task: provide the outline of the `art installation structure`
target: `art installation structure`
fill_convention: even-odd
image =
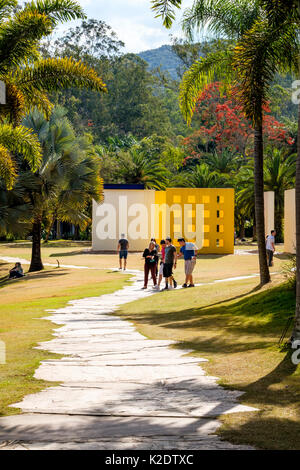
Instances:
[[[171,188],[164,191],[159,191],[139,189],[133,185],[106,185],[104,191],[104,204],[93,203],[93,251],[115,251],[120,237],[123,232],[129,241],[131,251],[142,251],[148,244],[151,237],[155,237],[158,241],[168,235],[172,237],[177,245],[177,238],[183,236],[189,241],[195,241],[202,254],[230,254],[234,252],[234,189],[223,189]]]
[[[267,236],[271,233],[271,230],[275,229],[275,192],[271,191],[269,191],[264,193],[264,197],[265,219],[265,230]]]
[[[296,198],[295,189],[285,191],[285,196],[284,219],[284,251],[288,253],[295,254],[296,252]]]

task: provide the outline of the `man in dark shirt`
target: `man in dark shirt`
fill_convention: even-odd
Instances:
[[[166,286],[164,290],[168,290],[169,285],[171,289],[173,283],[173,288],[177,288],[177,283],[174,278],[173,275],[173,268],[176,269],[177,263],[177,254],[176,249],[174,245],[172,245],[172,241],[170,237],[167,237],[166,240],[165,256],[165,260],[163,268],[163,274],[166,280]]]
[[[120,265],[119,269],[122,270],[122,263],[122,259],[124,259],[124,267],[123,269],[126,270],[129,245],[129,244],[128,240],[125,238],[125,234],[121,234],[121,238],[118,243],[118,247],[117,250],[119,254],[119,261]]]

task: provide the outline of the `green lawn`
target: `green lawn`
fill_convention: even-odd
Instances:
[[[242,245],[236,247],[239,251],[239,255],[200,255],[197,264],[195,271],[195,282],[198,283],[208,282],[216,279],[224,279],[234,276],[245,276],[251,274],[259,273],[258,261],[258,257],[255,253],[256,246],[250,245]],[[57,265],[57,259],[61,265],[69,265],[84,266],[105,269],[119,266],[118,256],[115,254],[101,254],[91,252],[91,244],[87,242],[62,241],[52,241],[47,244],[42,244],[42,256],[44,262]],[[31,252],[31,242],[0,243],[0,256],[30,260]],[[128,259],[128,269],[143,269],[144,261],[141,253],[130,253]],[[270,269],[272,273],[278,272],[286,262],[288,257],[280,252],[275,258],[274,267]],[[183,260],[179,260],[176,273],[176,277],[180,283],[184,281],[184,264]]]
[[[213,280],[258,273],[258,259],[253,253],[255,246],[238,246],[239,254],[224,256],[199,256],[194,280],[204,285],[193,289],[160,293],[160,301],[154,303],[152,297],[123,306],[119,314],[135,323],[140,332],[152,339],[170,339],[179,341],[181,346],[194,350],[192,354],[210,359],[204,366],[208,373],[218,377],[224,386],[243,391],[242,403],[259,408],[260,412],[229,415],[221,418],[224,426],[218,431],[221,437],[232,442],[249,444],[265,449],[300,449],[300,389],[299,370],[292,363],[288,354],[278,349],[278,340],[289,316],[293,314],[295,300],[294,293],[284,280],[282,271],[288,257],[281,253],[275,258],[271,285],[258,289],[258,278],[212,284]],[[119,265],[117,255],[89,253],[90,244],[60,241],[43,245],[43,261],[55,263],[57,259],[63,264],[102,268],[91,270],[60,269],[48,268],[44,272],[29,275],[24,279],[7,283],[4,279],[10,265],[0,262],[0,338],[7,343],[7,364],[0,367],[0,415],[16,413],[16,409],[6,407],[11,403],[20,401],[25,394],[34,393],[45,387],[46,383],[33,379],[33,375],[41,360],[51,357],[49,353],[32,349],[38,342],[51,339],[51,333],[57,326],[48,321],[37,319],[44,316],[46,309],[64,306],[68,300],[103,294],[118,289],[127,278],[117,273],[110,273],[108,268]],[[15,257],[30,259],[30,242],[12,243],[0,243],[0,256]],[[142,269],[141,253],[129,254],[129,268]],[[183,263],[181,259],[175,276],[180,283],[184,280]]]
[[[69,300],[110,293],[121,287],[128,278],[117,273],[111,273],[99,271],[85,271],[83,276],[81,270],[49,269],[37,274],[32,274],[21,280],[4,282],[3,278],[9,268],[6,264],[0,264],[0,271],[0,311],[0,339],[6,343],[6,365],[0,365],[0,416],[18,413],[16,409],[7,407],[10,404],[19,402],[24,395],[37,392],[49,385],[54,385],[32,378],[41,360],[57,357],[47,352],[34,349],[38,342],[51,340],[53,329],[59,327],[48,321],[39,319],[48,315],[45,310],[63,307]]]
[[[193,349],[192,355],[208,358],[210,362],[203,366],[210,375],[219,377],[221,385],[246,392],[241,399],[241,403],[259,408],[260,412],[232,414],[222,417],[223,425],[219,432],[221,437],[234,443],[243,443],[266,449],[300,449],[300,368],[293,365],[288,354],[279,350],[278,342],[288,317],[293,314],[295,305],[294,291],[285,283],[266,287],[259,291],[256,279],[241,281],[204,286],[186,291],[182,296],[182,291],[161,293],[160,302],[155,302],[150,298],[123,306],[118,314],[135,323],[139,331],[149,338],[175,340],[180,342],[179,348]]]

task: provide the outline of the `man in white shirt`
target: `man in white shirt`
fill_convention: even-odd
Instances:
[[[275,250],[275,243],[276,231],[272,229],[271,233],[272,234],[268,236],[266,240],[266,248],[268,259],[268,263],[269,267],[273,266],[273,258]]]

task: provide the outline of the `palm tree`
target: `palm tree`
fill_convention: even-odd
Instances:
[[[72,19],[85,18],[83,11],[76,1],[70,0],[38,0],[29,2],[21,9],[16,9],[17,0],[3,0],[0,4],[0,81],[5,84],[6,92],[6,104],[0,105],[0,173],[8,187],[12,187],[17,175],[16,161],[12,155],[22,153],[33,171],[37,169],[41,161],[41,149],[34,135],[27,129],[20,125],[22,119],[28,111],[36,107],[49,114],[52,106],[45,92],[57,90],[63,87],[75,86],[86,87],[96,91],[106,91],[105,86],[94,70],[86,66],[81,62],[69,58],[41,60],[38,51],[39,41],[45,36],[50,35],[58,23]]]
[[[240,159],[237,157],[232,155],[232,151],[224,150],[219,154],[216,152],[212,154],[207,154],[203,156],[203,160],[214,170],[224,174],[229,174],[237,170],[240,163]],[[241,161],[244,161],[242,156]]]
[[[44,268],[41,257],[41,231],[44,218],[53,215],[63,221],[67,221],[78,224],[84,227],[89,220],[85,210],[89,202],[92,198],[99,202],[102,200],[102,185],[99,162],[93,154],[91,147],[85,139],[76,137],[73,129],[66,116],[66,111],[61,108],[55,108],[48,122],[40,111],[36,110],[30,113],[23,121],[23,125],[33,130],[36,134],[43,150],[42,163],[37,171],[33,173],[25,160],[21,158],[19,164],[20,170],[15,186],[12,191],[6,191],[8,198],[11,193],[16,199],[18,194],[22,194],[27,211],[25,219],[31,222],[32,230],[32,253],[30,271],[38,271]]]
[[[239,0],[238,2],[215,0],[196,1],[192,8],[186,12],[184,23],[185,30],[190,34],[193,28],[199,29],[206,27],[216,33],[225,35],[234,41],[225,50],[212,53],[205,58],[198,61],[185,73],[181,84],[180,105],[187,122],[191,120],[200,92],[211,82],[215,79],[216,74],[226,84],[232,82],[243,91],[247,90],[245,82],[236,76],[247,73],[247,64],[239,65],[237,57],[240,50],[248,39],[247,33],[260,17],[261,11],[258,1]],[[245,101],[243,102],[246,115],[250,118],[254,128],[255,196],[255,204],[258,248],[259,254],[260,278],[261,286],[271,281],[267,263],[265,239],[263,163],[263,99],[255,99],[252,108]],[[265,91],[259,81],[253,77],[252,86],[259,96]]]
[[[221,188],[229,186],[227,180],[226,175],[223,175],[216,171],[212,171],[212,170],[208,164],[204,163],[199,164],[190,171],[183,172],[176,181],[175,186],[191,187],[200,188],[214,188],[218,187]]]
[[[276,53],[277,62],[290,66],[292,64],[296,75],[299,80],[300,74],[300,64],[299,37],[300,15],[300,6],[298,0],[276,0],[276,3],[272,0],[261,0],[268,22],[268,27],[265,31],[264,37],[270,36],[272,32],[275,33],[275,42],[277,37],[284,38],[278,46]],[[300,340],[300,102],[298,108],[298,131],[297,150],[296,173],[296,267],[297,278],[296,283],[296,299],[295,320],[292,335],[292,339]]]
[[[127,151],[122,151],[117,154],[116,159],[118,164],[117,177],[120,182],[138,184],[140,183],[145,185],[145,188],[152,189],[158,189],[162,190],[165,189],[168,183],[167,170],[160,161],[149,157],[142,151],[138,148],[138,144]]]

